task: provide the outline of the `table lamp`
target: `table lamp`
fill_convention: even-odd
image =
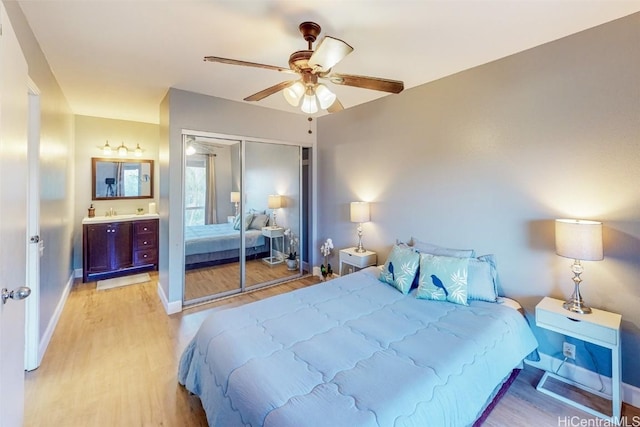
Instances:
[[[597,261],[603,259],[602,226],[602,222],[584,220],[568,219],[557,219],[555,222],[555,239],[556,253],[563,257],[575,259],[571,269],[574,274],[573,280],[575,287],[572,297],[563,304],[564,308],[570,311],[583,314],[591,313],[591,308],[585,305],[581,296],[579,286],[582,280],[580,277],[584,270],[581,261]]]
[[[273,222],[272,227],[277,227],[276,218],[276,210],[282,207],[281,195],[269,195],[268,198],[268,208],[274,210],[272,211],[273,215]]]
[[[235,214],[236,216],[240,213],[239,212],[240,192],[236,192],[234,191],[230,193],[230,200],[235,206]]]
[[[363,235],[362,223],[370,221],[370,207],[368,202],[351,202],[350,207],[350,221],[354,222],[359,224],[357,229],[359,242],[355,252],[361,253],[366,252],[362,244],[362,233]]]

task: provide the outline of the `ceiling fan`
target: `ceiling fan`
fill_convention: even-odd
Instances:
[[[329,36],[325,36],[313,51],[312,46],[321,31],[321,26],[313,22],[304,22],[299,25],[299,29],[303,37],[308,43],[308,49],[294,52],[289,56],[289,68],[212,56],[203,57],[206,61],[261,68],[292,74],[298,74],[299,79],[284,81],[244,98],[245,101],[258,101],[283,90],[284,97],[290,105],[298,107],[302,102],[301,110],[309,115],[318,112],[318,105],[330,113],[337,112],[344,108],[334,93],[330,91],[326,85],[318,81],[324,80],[336,84],[381,91],[398,94],[405,88],[402,81],[348,74],[331,73],[331,69],[345,57],[353,51],[352,47],[342,40]]]

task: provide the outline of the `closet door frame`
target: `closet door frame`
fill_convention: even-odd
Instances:
[[[298,250],[309,243],[302,237],[302,218],[303,212],[302,205],[303,201],[302,192],[309,189],[303,188],[302,179],[302,148],[308,148],[314,151],[316,146],[308,143],[287,141],[223,134],[212,132],[182,129],[182,174],[181,178],[183,195],[182,200],[182,241],[184,254],[185,240],[184,236],[185,224],[185,196],[184,192],[185,188],[186,157],[185,152],[188,143],[187,136],[202,137],[234,141],[238,141],[240,145],[240,202],[239,207],[242,224],[244,224],[246,212],[245,203],[245,184],[246,146],[248,142],[270,144],[285,145],[298,147],[298,184],[299,198],[298,203],[299,225],[299,239]],[[300,254],[297,274],[252,285],[246,287],[246,259],[245,255],[246,249],[245,230],[241,226],[241,237],[239,258],[240,264],[239,288],[190,300],[185,300],[185,262],[181,262],[182,270],[182,295],[183,307],[190,307],[218,299],[251,291],[301,277],[303,269],[303,261]],[[312,208],[308,210],[309,217],[306,219],[309,225],[309,240],[314,242],[315,230],[315,222],[313,218],[315,214],[315,202],[316,196],[315,186],[316,180],[315,168],[311,167],[310,179],[312,192],[309,196]],[[314,259],[310,255],[310,260]]]

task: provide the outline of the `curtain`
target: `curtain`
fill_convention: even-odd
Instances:
[[[208,154],[207,163],[207,184],[206,186],[207,190],[205,212],[205,224],[213,224],[217,223],[216,202],[215,170],[215,154]]]
[[[117,162],[116,173],[116,192],[115,196],[120,197],[124,196],[124,163],[122,162]]]

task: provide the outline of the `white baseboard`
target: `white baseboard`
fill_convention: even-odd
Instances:
[[[69,278],[54,312],[40,341],[38,351],[38,366],[39,366],[51,340],[67,300],[74,281],[75,275],[72,273]]]
[[[611,394],[611,378],[596,373],[567,361],[562,366],[557,374],[599,391],[601,387],[600,378],[604,387],[604,393]],[[543,353],[539,353],[541,361],[537,362],[526,360],[527,364],[546,371],[554,372],[559,368],[562,363],[562,359],[555,358]],[[636,407],[640,407],[640,388],[622,382],[622,401]]]
[[[158,280],[157,288],[159,297],[166,312],[169,315],[181,312],[182,310],[182,301],[169,302],[167,297],[159,281]]]

